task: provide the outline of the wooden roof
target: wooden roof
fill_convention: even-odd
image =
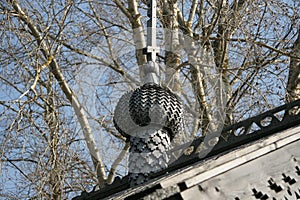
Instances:
[[[89,193],[83,192],[81,196],[74,198],[75,200],[90,199],[88,200],[103,199],[181,199],[187,200],[192,199],[231,199],[235,200],[244,199],[300,199],[300,125],[300,114],[299,112],[300,100],[282,106],[224,129],[223,135],[229,135],[225,140],[222,136],[216,146],[207,154],[205,158],[200,158],[196,150],[199,145],[209,145],[201,138],[193,142],[194,151],[189,155],[183,156],[165,170],[153,175],[153,177],[148,183],[134,188],[130,188],[126,177],[121,180],[116,180],[115,183],[102,190]],[[232,133],[243,130],[243,132],[238,136]]]

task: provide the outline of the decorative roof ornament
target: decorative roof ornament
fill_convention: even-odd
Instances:
[[[147,63],[144,67],[145,77],[145,82],[143,86],[132,91],[128,92],[121,97],[116,107],[114,115],[114,124],[116,128],[121,134],[127,138],[131,145],[129,152],[129,180],[131,186],[139,185],[149,180],[152,174],[168,167],[170,156],[168,152],[171,148],[171,143],[175,136],[179,134],[183,131],[183,126],[184,122],[183,118],[184,110],[181,100],[167,88],[159,85],[159,67],[156,61],[156,55],[159,50],[156,45],[156,0],[148,0],[149,11],[147,15],[150,18],[147,23],[147,46],[144,51],[147,56]]]

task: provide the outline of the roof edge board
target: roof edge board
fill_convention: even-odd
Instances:
[[[225,172],[257,158],[265,155],[282,147],[299,140],[300,138],[300,132],[297,132],[289,137],[282,139],[267,145],[266,146],[257,148],[258,149],[235,159],[231,161],[227,162],[222,165],[213,168],[209,170],[185,181],[187,187],[189,188],[202,182],[210,178]],[[255,146],[258,144],[254,143],[256,144],[251,144]]]
[[[186,167],[183,171],[182,169],[177,170],[171,175],[167,178],[161,182],[161,184],[163,188],[168,187],[173,184],[176,183],[180,183],[177,181],[183,177],[188,178],[189,178],[218,166],[222,165],[225,162],[229,162],[236,159],[237,158],[245,155],[255,151],[263,147],[274,143],[280,140],[283,140],[300,132],[300,126],[298,127],[292,128],[278,133],[274,135],[272,135],[262,141],[254,141],[254,142],[250,144],[246,144],[241,147],[230,152],[224,152],[223,156],[217,155],[212,158],[213,159],[203,160],[199,161],[196,165],[198,165],[196,168],[195,165],[194,165]],[[176,174],[179,170],[181,174]]]

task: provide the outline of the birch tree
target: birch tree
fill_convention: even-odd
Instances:
[[[300,30],[298,30],[298,35],[296,40],[293,45],[291,54],[290,59],[289,73],[287,85],[287,97],[286,97],[288,102],[291,101],[299,99],[300,95],[300,84],[299,80],[300,74],[300,36]]]
[[[127,172],[126,153],[130,146],[113,126],[112,119],[115,106],[122,94],[143,84],[144,78],[143,66],[146,62],[146,57],[142,50],[146,47],[147,0],[115,0],[87,1],[83,0],[47,1],[7,0],[0,3],[0,32],[1,38],[0,55],[0,152],[1,158],[0,165],[1,183],[0,196],[17,199],[26,198],[66,199],[74,196],[85,190],[100,189],[107,184],[111,184],[116,176],[125,176]],[[178,143],[183,143],[207,134],[215,117],[212,112],[214,104],[221,104],[222,93],[210,93],[211,89],[219,91],[209,80],[217,80],[227,90],[224,114],[224,125],[229,125],[282,104],[299,98],[299,1],[293,0],[284,2],[277,0],[157,0],[158,27],[161,31],[157,39],[161,50],[157,61],[160,66],[161,84],[168,87],[180,96],[184,102],[189,119],[186,127],[187,133]]]

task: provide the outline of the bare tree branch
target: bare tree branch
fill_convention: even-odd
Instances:
[[[115,175],[116,169],[117,167],[124,158],[130,147],[130,143],[128,142],[126,142],[125,145],[121,151],[119,155],[112,165],[112,166],[107,179],[107,183],[110,184],[113,182]]]
[[[103,187],[105,182],[106,177],[104,169],[104,165],[102,161],[100,156],[99,151],[95,142],[92,131],[83,109],[78,100],[66,81],[54,57],[53,59],[50,64],[50,69],[53,74],[58,82],[62,90],[73,107],[83,131],[88,148],[97,173],[100,188]],[[48,48],[41,36],[38,30],[34,24],[29,17],[25,13],[20,6],[16,0],[11,0],[9,1],[15,10],[18,14],[20,19],[26,24],[31,31],[33,35],[36,39],[39,46],[41,46],[41,50],[44,56],[49,60],[49,58],[53,57],[50,53]]]
[[[290,65],[289,76],[287,84],[287,90],[286,101],[288,102],[299,99],[300,97],[300,29],[298,29],[298,36],[293,46],[292,55],[290,59]]]

